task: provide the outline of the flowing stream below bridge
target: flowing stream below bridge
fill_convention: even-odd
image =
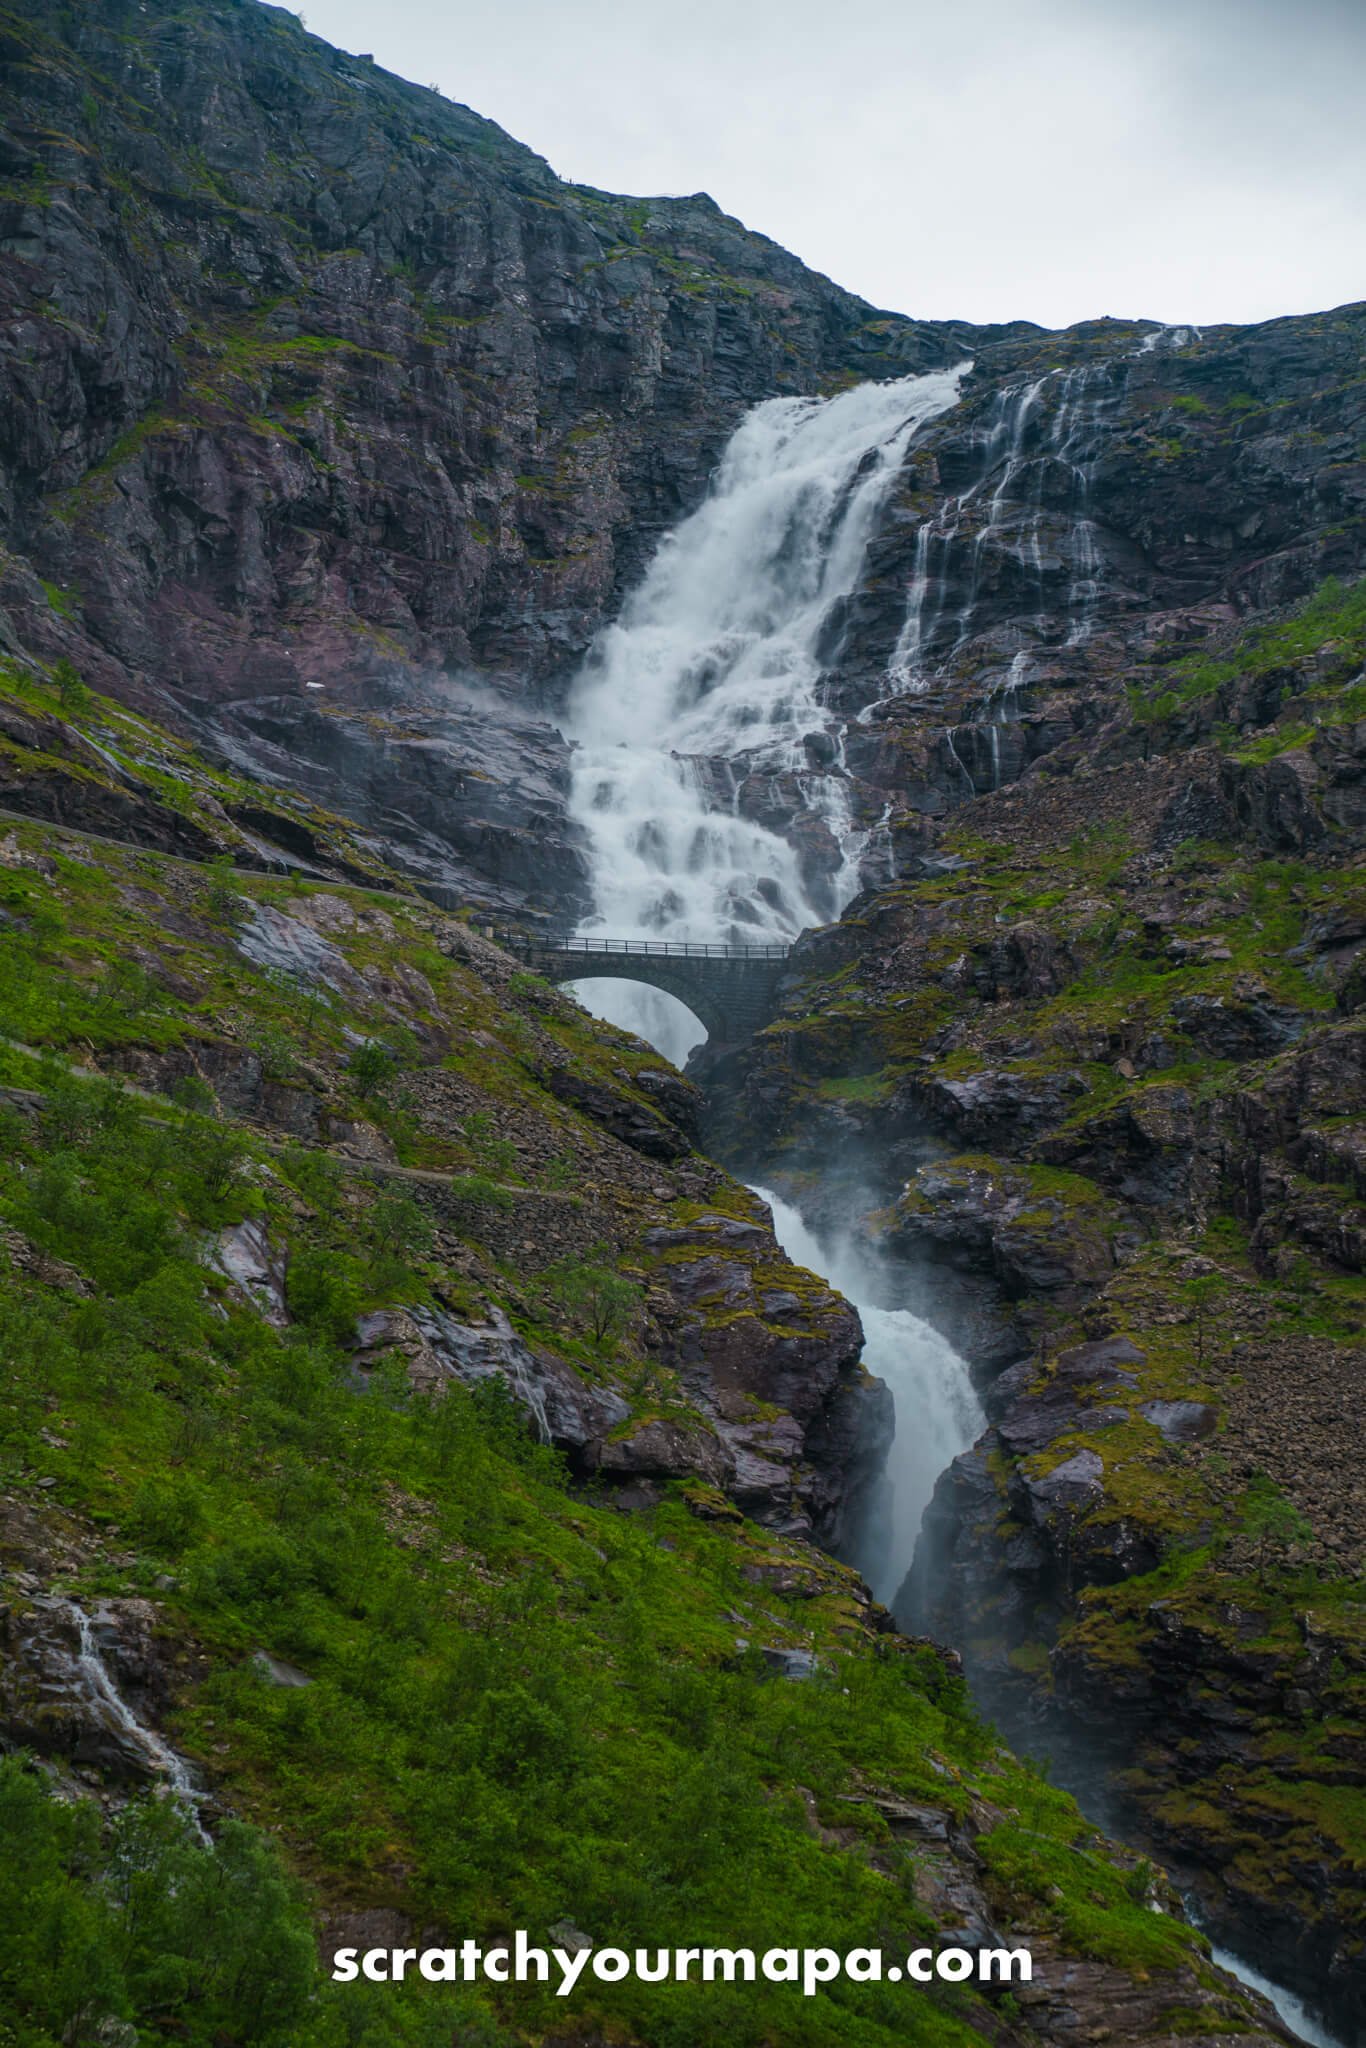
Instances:
[[[957,404],[968,366],[854,388],[828,399],[783,398],[756,405],[735,430],[703,505],[664,539],[640,586],[592,647],[572,695],[566,731],[576,743],[571,807],[589,842],[596,905],[580,935],[750,945],[784,940],[836,918],[856,892],[869,831],[857,822],[843,769],[843,726],[823,701],[824,656],[831,619],[858,584],[868,543],[918,431]],[[830,1280],[861,1312],[867,1365],[892,1388],[896,1415],[880,1497],[871,1503],[855,1560],[879,1598],[890,1602],[910,1564],[922,1516],[941,1471],[976,1439],[985,1421],[965,1362],[853,1241],[823,1242],[783,1197],[762,1188],[780,1242],[793,1260]],[[588,1009],[644,1037],[680,1067],[705,1036],[695,1017],[670,995],[623,980],[580,980],[574,988]],[[972,487],[989,498],[989,532],[1006,525],[1007,499],[1022,496],[1020,550],[1038,555],[1039,508],[1021,483],[1023,437],[1042,385],[1003,393],[984,435],[984,462],[1001,464],[1000,477]],[[1065,454],[1076,474],[1076,536],[1065,561],[1083,624],[1089,619],[1095,544],[1085,467],[1074,444],[1093,397],[1091,373],[1065,372],[1047,454]],[[923,689],[934,593],[927,567],[934,522],[924,522],[901,636],[888,652],[886,692]],[[1289,2029],[1314,2048],[1337,2048],[1293,1999],[1221,1950],[1219,1962],[1272,1999]],[[744,809],[745,788],[786,789],[802,821],[789,837]],[[802,859],[802,832],[815,826],[825,860]],[[953,645],[971,637],[972,616],[955,618]]]

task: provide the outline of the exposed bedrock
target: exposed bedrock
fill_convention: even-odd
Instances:
[[[413,874],[501,909],[573,916],[582,905],[580,854],[565,814],[566,753],[543,719],[665,531],[696,505],[737,418],[756,400],[973,361],[960,405],[917,432],[853,593],[825,622],[827,727],[808,736],[812,767],[847,766],[872,880],[914,855],[917,823],[1092,744],[1137,664],[1165,663],[1253,609],[1283,603],[1362,560],[1363,309],[1194,334],[1101,320],[1052,336],[1024,323],[989,330],[882,315],[722,213],[709,198],[633,201],[566,184],[491,122],[321,43],[289,16],[236,1],[189,18],[166,0],[101,8],[72,25],[56,0],[42,0],[0,50],[0,107],[11,129],[0,224],[0,309],[16,340],[0,361],[0,600],[16,645],[74,662],[89,683],[176,720],[244,769],[317,787]],[[698,764],[747,815],[795,837],[812,897],[830,892],[839,850],[803,811],[798,786],[740,762]],[[1295,832],[1294,766],[1231,770],[1224,801],[1278,833]],[[1360,803],[1350,776],[1328,810]]]
[[[1173,1868],[1228,1943],[1298,1990],[1344,2040],[1357,2040],[1366,1945],[1358,1808],[1366,1773],[1366,1662],[1360,1593],[1366,1501],[1352,1425],[1360,1394],[1366,1044],[1358,832],[1346,802],[1362,759],[1360,594],[1347,589],[1215,643],[1206,694],[1158,710],[1145,734],[1120,706],[1093,743],[965,806],[850,906],[839,926],[799,943],[779,1018],[748,1047],[706,1065],[708,1141],[793,1197],[828,1235],[853,1229],[878,1248],[889,1286],[949,1334],[974,1368],[991,1427],[941,1478],[897,1612],[902,1625],[955,1645],[979,1696],[1018,1747],[1046,1753],[1099,1814]]]
[[[547,908],[571,912],[577,870],[562,803],[563,752],[533,718],[558,692],[664,532],[695,504],[742,410],[766,396],[939,366],[965,353],[959,330],[881,315],[724,214],[708,196],[636,202],[568,184],[490,121],[320,42],[289,14],[237,0],[189,14],[165,0],[81,12],[42,0],[0,47],[0,108],[9,131],[0,212],[0,314],[15,339],[0,363],[0,605],[31,652],[71,658],[89,683],[177,721],[248,768],[332,784],[334,801],[419,874],[521,907],[535,856],[568,882]],[[502,689],[473,716],[448,701],[451,676]],[[353,758],[367,729],[382,745],[373,783]],[[436,804],[436,779],[474,801]]]

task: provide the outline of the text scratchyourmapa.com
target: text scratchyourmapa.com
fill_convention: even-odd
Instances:
[[[857,1948],[841,1953],[828,1948],[689,1948],[538,1947],[519,1929],[508,1945],[483,1947],[470,1938],[454,1948],[339,1948],[333,1954],[333,1981],[401,1982],[411,1975],[432,1982],[553,1983],[557,1996],[569,1996],[586,1975],[611,1984],[631,1976],[640,1982],[752,1982],[791,1983],[809,1997],[842,1976],[851,1982],[929,1984],[935,1981],[1022,1984],[1032,1980],[1032,1959],[1028,1949],[915,1948],[902,1960],[885,1958],[879,1949]]]

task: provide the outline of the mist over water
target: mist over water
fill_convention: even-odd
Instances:
[[[1263,1976],[1249,1964],[1225,1948],[1211,1943],[1213,1961],[1270,2001],[1284,2025],[1309,2048],[1343,2048],[1343,2043],[1311,2016],[1301,2001],[1289,1991]]]
[[[620,938],[740,945],[789,941],[805,928],[833,921],[855,892],[864,837],[852,815],[841,770],[843,730],[822,705],[821,632],[834,606],[854,589],[877,517],[916,429],[955,405],[966,364],[954,371],[856,387],[830,400],[779,399],[754,407],[731,438],[706,502],[664,540],[640,587],[591,650],[572,696],[567,732],[576,742],[570,807],[590,842],[595,911],[580,929]],[[911,1563],[925,1508],[941,1473],[986,1426],[965,1362],[931,1326],[905,1305],[885,1306],[890,1283],[854,1242],[821,1242],[790,1203],[759,1186],[787,1255],[828,1280],[859,1309],[865,1332],[864,1362],[892,1391],[896,1421],[883,1475],[852,1558],[880,1600],[891,1603]],[[1071,465],[1076,481],[1064,549],[1069,605],[1089,631],[1095,562],[1084,438],[1100,420],[1089,374],[1066,373],[1046,453]],[[984,478],[999,463],[982,546],[1015,524],[1021,556],[1039,562],[1040,504],[1024,484],[1025,440],[1043,384],[1003,394],[986,431]],[[892,690],[926,688],[929,646],[943,618],[944,593],[937,570],[966,498],[941,510],[919,528],[905,626],[888,668]],[[575,991],[590,1010],[640,1035],[681,1067],[706,1032],[679,1000],[635,983],[585,979]],[[795,777],[803,813],[825,823],[843,856],[836,872],[809,879],[786,839],[739,813],[741,781],[754,772]],[[1294,1998],[1222,1950],[1215,1960],[1273,1999],[1286,2025],[1312,2048],[1340,2048]],[[953,644],[962,645],[972,630],[973,593],[953,623]],[[1003,688],[1006,717],[1025,664],[1016,661]]]
[[[570,730],[577,740],[572,805],[592,847],[595,913],[583,928],[622,937],[744,944],[779,942],[834,918],[855,891],[863,836],[851,819],[840,763],[841,733],[821,704],[820,634],[833,606],[855,588],[875,520],[916,428],[954,405],[965,365],[958,370],[856,387],[829,400],[779,399],[754,407],[731,438],[707,501],[663,543],[640,588],[594,646],[573,695]],[[890,1600],[909,1565],[921,1517],[939,1472],[978,1434],[983,1420],[963,1362],[939,1334],[908,1309],[878,1306],[874,1274],[851,1248],[821,1245],[792,1206],[764,1190],[780,1241],[793,1259],[826,1277],[861,1309],[867,1366],[893,1389],[898,1428],[857,1561],[879,1597]],[[797,855],[783,837],[715,803],[754,769],[795,775],[805,811],[825,821],[843,855],[840,869],[819,893],[804,879]],[[597,980],[576,985],[587,1006],[647,1038],[680,1065],[705,1034],[681,1002],[636,984]],[[803,743],[814,733],[827,741],[818,751]]]

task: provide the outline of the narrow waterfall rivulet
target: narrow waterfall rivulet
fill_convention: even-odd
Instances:
[[[94,1618],[73,1600],[63,1599],[54,1604],[66,1613],[75,1631],[77,1643],[74,1665],[76,1682],[92,1714],[180,1806],[202,1845],[210,1844],[200,1816],[201,1793],[185,1760],[151,1727],[139,1719],[122,1694],[102,1650],[97,1635],[98,1614]]]
[[[876,521],[917,431],[957,404],[966,364],[955,371],[855,387],[830,400],[780,399],[755,406],[733,435],[704,504],[663,542],[640,587],[592,647],[572,696],[568,729],[576,744],[572,808],[590,846],[595,909],[580,929],[620,938],[762,945],[835,920],[856,892],[869,827],[855,816],[843,770],[844,727],[822,699],[825,635],[835,608],[855,587]],[[1056,373],[998,394],[980,432],[981,463],[973,482],[918,527],[904,626],[887,659],[888,693],[933,691],[941,665],[970,645],[987,556],[1001,551],[1024,592],[1018,630],[1026,639],[1056,593],[1069,647],[1083,645],[1093,627],[1099,558],[1090,494],[1097,437],[1107,430],[1118,386],[1109,363]],[[881,1600],[892,1600],[910,1564],[923,1513],[940,1473],[976,1439],[985,1421],[964,1360],[906,1301],[886,1302],[884,1280],[854,1243],[821,1240],[789,1201],[759,1186],[787,1254],[826,1277],[860,1308],[867,1366],[892,1388],[896,1419],[880,1493],[869,1505],[854,1559]],[[584,980],[575,990],[590,1010],[643,1036],[681,1066],[706,1034],[678,1000],[634,983]],[[832,850],[816,863],[789,821],[789,836],[741,810],[741,786],[752,776],[790,777],[802,819]],[[1013,716],[1031,661],[1019,644],[983,697],[979,722],[993,731]],[[1292,1998],[1221,1951],[1223,1965],[1275,2000],[1285,2024],[1307,2042],[1334,2045]],[[952,605],[949,556],[968,550],[967,597]],[[975,792],[948,727],[946,744]],[[991,787],[1001,780],[993,742]]]

